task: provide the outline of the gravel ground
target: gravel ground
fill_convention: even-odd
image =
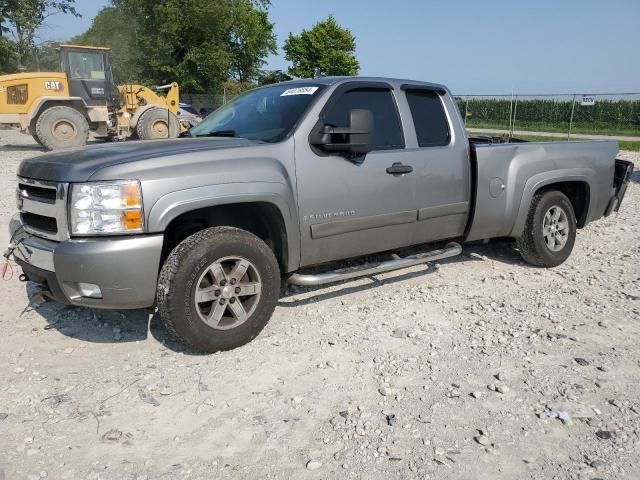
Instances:
[[[51,302],[28,308],[32,286],[18,282],[17,273],[3,284],[0,320],[0,479],[201,479],[220,478],[603,479],[640,478],[640,247],[639,237],[640,177],[636,172],[620,213],[580,230],[573,255],[562,267],[546,270],[526,266],[508,241],[465,247],[464,255],[440,263],[321,288],[286,289],[270,324],[256,340],[241,349],[208,356],[195,355],[170,340],[157,318],[146,311],[112,312],[65,307]],[[0,133],[0,240],[7,242],[6,226],[15,206],[15,172],[20,160],[39,153],[31,139],[8,130]],[[622,157],[640,162],[639,153],[621,152]]]

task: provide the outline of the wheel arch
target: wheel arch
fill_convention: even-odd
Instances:
[[[87,113],[87,106],[83,99],[79,97],[68,97],[50,96],[48,97],[41,97],[32,105],[26,117],[24,125],[21,125],[23,129],[34,128],[40,115],[49,108],[56,106],[65,106],[73,108],[83,115],[87,120],[90,124],[92,122]]]
[[[291,211],[287,197],[283,192],[265,191],[256,191],[252,193],[230,194],[234,184],[202,187],[172,193],[160,198],[153,206],[148,215],[147,232],[163,232],[165,237],[165,247],[163,247],[163,261],[174,246],[198,230],[215,226],[233,226],[250,232],[263,239],[273,250],[283,272],[289,272],[298,269],[300,254],[300,239],[299,230],[294,220],[295,212]],[[255,191],[260,188],[255,184],[251,184]],[[278,184],[267,184],[272,188]]]
[[[588,171],[568,172],[560,174],[556,172],[547,172],[533,177],[526,182],[514,226],[509,236],[518,237],[522,235],[527,216],[533,197],[540,192],[555,190],[562,192],[568,197],[573,206],[577,221],[577,228],[583,228],[588,224],[589,213],[594,206],[596,200],[592,194],[594,190],[592,179],[592,172],[588,169],[580,169]]]

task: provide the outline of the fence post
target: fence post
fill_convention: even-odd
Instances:
[[[465,101],[465,106],[464,123],[466,129],[467,117],[468,113],[468,109],[469,97],[467,97]]]
[[[573,94],[572,105],[570,120],[567,141],[570,141],[572,126],[574,116],[575,104],[575,100],[576,96],[577,95]]]
[[[511,136],[512,129],[513,111],[513,102],[514,98],[513,89],[511,93],[510,105],[510,109],[509,128],[509,136]]]
[[[515,101],[513,111],[513,120],[511,123],[511,130],[509,138],[510,141],[513,137],[515,129],[516,116],[517,114],[518,97],[516,94],[515,99]]]

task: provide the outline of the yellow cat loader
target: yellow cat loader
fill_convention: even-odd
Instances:
[[[176,137],[187,128],[179,122],[177,115],[179,104],[179,89],[177,83],[151,88],[133,84],[115,85],[112,76],[109,48],[69,45],[60,45],[61,72],[40,72],[22,73],[0,76],[0,124],[19,125],[23,133],[31,134],[38,143],[49,150],[81,146],[85,144],[89,136],[99,137],[152,139]],[[157,95],[160,90],[166,90],[165,95]]]

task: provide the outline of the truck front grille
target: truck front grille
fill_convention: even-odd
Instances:
[[[17,201],[24,229],[28,232],[48,239],[61,241],[69,238],[67,226],[66,208],[68,184],[43,181],[25,178],[18,178]]]
[[[58,233],[57,220],[54,218],[48,217],[36,214],[25,212],[21,213],[21,218],[24,225],[30,227],[39,231],[47,232],[54,235]]]
[[[56,190],[51,188],[45,188],[25,183],[19,183],[18,188],[19,192],[26,198],[31,198],[35,200],[51,204],[55,203],[56,199]]]

